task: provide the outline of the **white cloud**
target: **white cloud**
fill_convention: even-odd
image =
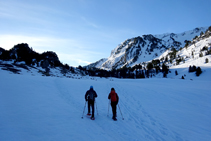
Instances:
[[[99,26],[93,22],[92,22],[88,20],[84,17],[81,17],[82,20],[88,25],[95,28],[99,28]]]
[[[60,45],[58,44],[63,44],[68,42],[68,40],[55,38],[47,37],[34,37],[30,36],[16,35],[0,35],[0,46],[6,49],[10,49],[11,48],[15,45],[21,43],[27,43],[30,45],[28,46],[36,47],[41,50],[43,49],[38,47],[45,47],[46,49],[49,48],[53,49],[55,47]]]
[[[61,61],[62,59],[62,63],[67,64],[69,64],[71,66],[78,67],[80,65],[82,66],[87,65],[91,63],[93,62],[87,61],[87,58],[84,57],[86,56],[82,53],[83,54],[74,54],[68,53],[70,54],[66,53],[57,53],[58,56]]]

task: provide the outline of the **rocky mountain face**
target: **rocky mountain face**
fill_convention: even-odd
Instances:
[[[40,66],[40,65],[44,67],[44,63],[45,64],[44,62],[46,62],[50,65],[45,66],[45,67],[52,66],[54,67],[62,65],[61,64],[61,62],[60,62],[58,57],[57,54],[51,51],[43,52],[45,53],[40,54],[36,52],[25,43],[23,43],[21,44],[15,45],[12,49],[8,50],[9,51],[2,49],[4,48],[0,48],[0,59],[3,60],[7,61],[8,60],[14,60],[14,62],[20,62],[22,61],[26,63],[26,65],[35,65]]]
[[[102,69],[109,70],[121,68],[125,66],[128,67],[132,67],[132,66],[158,58],[161,55],[167,50],[171,48],[175,48],[177,50],[184,47],[186,43],[191,41],[197,36],[198,36],[203,33],[207,30],[207,27],[202,27],[200,28],[196,28],[192,30],[177,34],[173,33],[170,33],[158,35],[151,35],[151,34],[140,36],[126,40],[119,45],[113,50],[112,50],[111,54],[108,58],[104,59],[102,59],[94,63],[87,66],[89,68],[94,67]]]

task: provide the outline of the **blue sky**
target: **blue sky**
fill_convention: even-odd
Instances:
[[[27,43],[36,51],[40,53],[47,51],[52,51],[56,52],[61,62],[72,66],[87,65],[88,63],[92,63],[100,59],[109,57],[112,50],[119,44],[129,38],[140,36],[146,34],[179,33],[199,27],[209,26],[211,25],[210,10],[211,0],[0,0],[0,47],[8,49],[19,43]]]

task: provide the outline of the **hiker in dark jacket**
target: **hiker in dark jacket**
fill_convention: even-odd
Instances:
[[[114,120],[118,120],[116,118],[116,107],[118,103],[119,99],[118,95],[116,94],[118,93],[116,93],[114,88],[111,88],[111,91],[109,95],[108,94],[108,99],[110,99],[111,103],[111,104],[113,115],[112,119]]]
[[[90,112],[90,106],[92,106],[92,114],[91,119],[94,119],[94,108],[95,98],[97,97],[97,93],[93,90],[93,86],[90,86],[90,90],[87,91],[85,95],[85,100],[88,101],[88,111],[87,115],[91,115]]]

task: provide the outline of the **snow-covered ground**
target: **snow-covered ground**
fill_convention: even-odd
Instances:
[[[211,69],[206,69],[199,78],[192,73],[192,80],[188,79],[183,80],[181,79],[160,78],[142,79],[117,79],[111,78],[107,79],[101,78],[90,79],[88,76],[81,79],[77,79],[53,77],[48,77],[17,74],[12,74],[7,71],[0,70],[0,141],[47,141],[92,140],[154,140],[163,141],[161,140],[172,141],[178,140],[185,141],[211,141],[211,96],[210,91],[211,73]],[[97,108],[95,113],[96,120],[93,121],[86,117],[87,107],[83,119],[81,119],[85,103],[84,96],[91,84],[99,95],[96,101]],[[121,108],[122,116],[118,107],[117,111],[117,121],[112,120],[111,108],[107,97],[110,91],[111,87],[114,87],[120,98],[119,106]]]

